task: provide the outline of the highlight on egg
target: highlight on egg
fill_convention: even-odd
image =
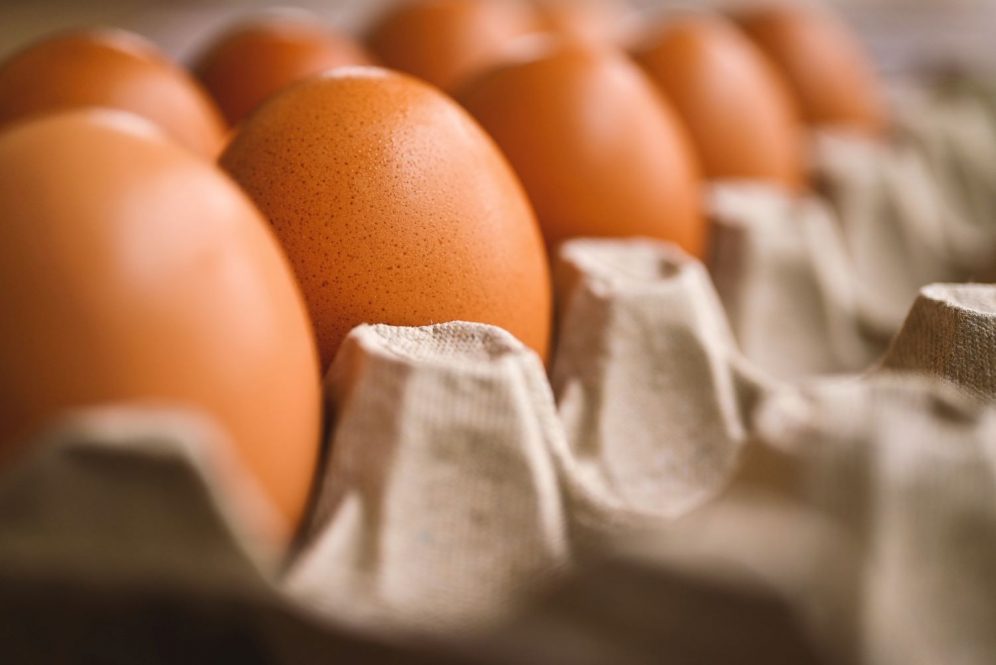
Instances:
[[[621,0],[533,0],[537,16],[537,24],[539,29],[564,38],[575,39],[594,43],[619,44],[625,39],[628,26],[630,9],[627,3]]]
[[[373,64],[370,57],[361,46],[349,36],[323,24],[318,17],[304,12],[285,12],[261,16],[241,22],[214,39],[194,62],[193,69],[232,126],[236,125],[269,96],[294,82],[329,69],[341,66]]]
[[[346,68],[301,82],[272,97],[248,119],[221,157],[221,163],[269,219],[294,267],[315,325],[323,366],[328,367],[345,335],[361,322],[416,326],[458,320],[490,323],[507,329],[542,356],[546,354],[551,322],[551,290],[546,259],[534,214],[518,180],[496,146],[462,108],[434,88],[412,77],[376,68]]]
[[[763,51],[783,77],[794,96],[804,118],[810,125],[842,128],[880,137],[888,128],[889,121],[883,88],[872,63],[859,41],[845,24],[826,9],[800,3],[776,3],[746,6],[732,14],[745,32]]]
[[[732,24],[717,14],[687,13],[670,17],[648,32],[632,51],[635,59],[672,104],[689,132],[705,177],[714,180],[745,179],[767,182],[792,190],[802,187],[806,179],[805,135],[790,92],[763,53]]]
[[[214,419],[230,437],[234,450],[281,518],[279,538],[288,541],[304,514],[318,458],[322,421],[318,358],[305,307],[288,264],[264,219],[237,186],[215,165],[168,141],[160,130],[138,116],[118,111],[82,109],[49,114],[12,124],[0,133],[0,304],[0,446],[0,465],[17,458],[34,432],[65,410],[109,404],[152,404],[195,409]]]
[[[452,89],[468,77],[508,57],[518,38],[538,31],[537,19],[532,6],[517,0],[412,0],[392,4],[370,27],[367,44],[382,65],[411,74],[446,90]]]
[[[687,133],[672,108],[641,72],[623,53],[578,42],[561,42],[531,56],[497,67],[468,82],[457,94],[458,99],[493,137],[518,173],[535,208],[550,253],[569,238],[643,236],[673,241],[695,256],[704,255],[707,229],[702,209],[702,180]]]
[[[80,29],[48,36],[14,54],[0,64],[0,127],[32,114],[86,107],[105,107],[132,112],[156,124],[177,142],[198,154],[213,159],[221,149],[225,134],[225,126],[220,114],[208,96],[185,70],[171,61],[152,44],[138,35],[118,29]]]

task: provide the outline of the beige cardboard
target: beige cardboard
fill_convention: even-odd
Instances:
[[[994,431],[994,414],[931,382],[886,372],[879,378],[838,380],[801,388],[765,380],[745,369],[713,302],[699,266],[671,248],[636,240],[628,243],[577,243],[564,252],[568,311],[599,293],[605,312],[634,301],[663,312],[667,337],[699,339],[692,347],[658,341],[653,353],[632,356],[646,362],[676,363],[670,355],[706,357],[701,363],[680,362],[663,397],[662,421],[704,413],[702,426],[727,418],[711,435],[715,451],[737,454],[711,474],[689,474],[687,465],[647,466],[682,501],[654,505],[638,494],[572,494],[602,486],[579,480],[575,444],[558,423],[538,359],[502,331],[476,324],[449,324],[420,329],[367,326],[355,331],[328,380],[337,410],[336,442],[314,535],[285,582],[290,594],[328,622],[379,635],[427,631],[446,638],[505,619],[508,627],[490,637],[535,657],[559,640],[587,654],[610,653],[615,662],[651,662],[660,652],[721,654],[720,645],[750,644],[751,636],[763,635],[772,662],[819,656],[872,663],[937,662],[949,655],[964,663],[986,662],[993,594]],[[214,515],[214,526],[190,542],[140,513],[138,542],[166,540],[144,551],[148,561],[163,567],[160,553],[177,553],[193,590],[225,582],[193,547],[218,533],[241,534],[249,517],[225,508],[229,494],[201,493],[209,500],[181,510],[185,522],[195,514]],[[151,448],[127,444],[114,453],[131,456],[156,475],[138,484],[155,495],[183,497],[191,490],[163,481],[168,468],[181,479],[213,473],[199,455],[149,455]],[[596,552],[628,542],[609,576],[624,585],[609,596],[626,611],[645,618],[681,613],[687,628],[657,634],[649,621],[631,623],[623,636],[611,629],[613,612],[596,580]],[[656,446],[634,446],[624,437],[599,443],[635,457],[656,455],[687,446],[682,429],[663,426]],[[88,469],[98,481],[69,502],[84,506],[88,496],[117,496],[106,489],[130,466],[110,463]],[[784,456],[788,482],[767,487],[763,478],[748,477],[757,459]],[[108,448],[99,441],[135,441],[136,429],[119,420],[83,445],[83,450]],[[534,593],[557,581],[579,555],[583,565],[562,591],[524,611]],[[231,582],[269,598],[252,612],[274,605],[269,569]],[[41,543],[63,536],[64,523],[22,519],[20,528]],[[704,396],[693,389],[709,371],[720,377],[712,411],[697,411]],[[597,525],[568,548],[567,529],[591,517],[590,505],[600,506]],[[130,578],[128,569],[98,558],[93,565],[115,586]],[[31,545],[30,562],[41,552],[65,552],[63,573],[73,575],[74,550]],[[619,409],[616,397],[594,387],[592,409]],[[122,539],[116,532],[85,539],[100,554]],[[595,477],[619,472],[597,456],[587,460]],[[397,399],[412,380],[431,401]],[[35,488],[37,483],[6,475],[0,489]],[[639,287],[630,280],[655,265],[662,276]],[[582,346],[563,333],[559,354]],[[650,403],[630,416],[637,423],[651,418]],[[253,552],[238,535],[229,552]],[[727,617],[707,629],[713,640],[702,637],[709,616]],[[574,379],[567,363],[558,370],[566,386]],[[415,423],[403,438],[393,433],[401,423]],[[615,328],[621,340],[643,328]],[[0,542],[7,559],[21,546]],[[730,607],[745,611],[746,633]],[[41,460],[61,444],[40,445]],[[557,626],[546,636],[526,626]],[[141,505],[132,489],[125,507]],[[162,432],[159,418],[147,426]],[[646,333],[630,339],[646,344]]]
[[[989,663],[996,652],[996,534],[996,411],[932,381],[887,372],[861,383],[834,382],[772,397],[758,414],[758,434],[799,457],[805,476],[801,498],[847,531],[860,550],[861,574],[840,583],[856,585],[852,616],[860,618],[852,641],[858,645],[862,663]]]
[[[678,517],[712,498],[721,490],[735,467],[746,437],[742,409],[758,389],[738,350],[704,266],[669,244],[647,240],[615,241],[579,241],[565,244],[555,274],[560,306],[560,324],[552,380],[568,447],[555,453],[565,482],[578,537],[586,530]]]
[[[893,342],[882,363],[882,368],[913,371],[943,378],[957,385],[972,396],[986,400],[996,400],[996,287],[976,284],[935,284],[923,288],[902,329]]]
[[[863,331],[860,298],[861,289],[837,221],[826,204],[813,198],[793,197],[773,188],[741,183],[728,183],[715,186],[709,198],[713,237],[709,268],[743,354],[755,365],[772,375],[791,380],[811,375],[860,370],[869,365],[885,347],[883,343]]]
[[[536,579],[551,575],[568,562],[566,526],[553,463],[549,453],[549,438],[559,435],[552,398],[539,359],[509,334],[497,328],[478,324],[450,323],[419,329],[364,325],[351,332],[328,375],[328,391],[336,419],[331,455],[320,493],[315,535],[288,575],[288,589],[302,601],[337,619],[383,630],[464,631],[508,612],[517,593]]]
[[[852,266],[850,277],[858,282],[859,305],[865,326],[893,335],[922,286],[935,282],[961,282],[991,274],[996,255],[996,123],[992,111],[978,95],[965,92],[911,88],[898,91],[894,99],[896,136],[891,144],[872,143],[859,137],[827,132],[818,132],[814,144],[814,166],[819,183],[837,213]]]
[[[901,140],[915,150],[928,168],[934,185],[953,212],[945,221],[948,249],[969,268],[984,268],[991,260],[996,219],[996,123],[992,102],[983,91],[973,86],[963,87],[952,81],[949,89],[906,89],[897,99],[897,124]]]
[[[23,575],[42,575],[56,571],[89,579],[135,579],[166,584],[173,578],[203,577],[204,583],[237,585],[275,573],[280,558],[273,536],[278,532],[275,511],[229,450],[223,434],[203,416],[161,407],[133,406],[126,408],[92,409],[68,415],[41,434],[33,452],[3,475],[0,490],[0,567],[8,571],[23,569]],[[172,540],[204,546],[204,554],[195,557],[171,546]],[[81,520],[72,519],[77,510]]]
[[[694,654],[708,662],[988,663],[995,647],[991,628],[996,617],[996,477],[996,408],[983,406],[933,379],[886,372],[863,379],[825,380],[802,387],[783,387],[771,393],[756,413],[753,430],[759,446],[777,448],[791,458],[796,482],[791,493],[771,492],[736,478],[729,491],[703,508],[653,531],[618,536],[605,544],[609,563],[587,560],[571,581],[517,624],[538,623],[555,634],[543,646],[584,644],[586,652],[611,654],[613,662],[654,663],[652,653]],[[621,628],[604,607],[614,592],[623,608],[617,611],[641,630]],[[643,616],[684,628],[676,634],[640,621]],[[745,625],[766,640],[746,648]],[[729,607],[748,604],[742,620],[726,617]],[[792,608],[788,618],[778,608]],[[625,585],[623,593],[610,584]]]

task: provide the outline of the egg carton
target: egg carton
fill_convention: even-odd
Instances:
[[[349,334],[324,382],[333,425],[308,521],[290,556],[270,550],[272,523],[260,490],[228,453],[223,434],[194,414],[124,407],[71,414],[42,436],[22,463],[0,476],[0,628],[3,662],[144,662],[650,663],[672,658],[692,662],[986,663],[996,647],[996,286],[963,283],[991,266],[996,228],[996,128],[984,104],[975,96],[940,97],[919,93],[905,102],[901,141],[886,147],[827,133],[815,141],[822,197],[793,197],[749,183],[719,183],[709,196],[714,235],[708,267],[667,244],[648,240],[575,240],[563,246],[555,266],[559,332],[550,368],[503,329],[460,321],[416,329],[364,324]]]

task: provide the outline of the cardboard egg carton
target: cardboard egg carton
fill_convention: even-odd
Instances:
[[[546,663],[765,662],[986,663],[996,651],[996,294],[996,286],[964,283],[992,265],[996,223],[989,212],[996,188],[996,126],[975,97],[923,98],[907,104],[902,140],[886,148],[839,136],[820,136],[816,153],[824,197],[794,198],[747,183],[720,183],[709,196],[715,232],[708,268],[668,244],[647,240],[576,240],[564,246],[555,267],[558,335],[550,368],[503,329],[459,321],[421,328],[363,325],[349,335],[325,381],[332,427],[309,521],[289,558],[267,549],[268,513],[257,489],[228,454],[223,435],[193,414],[120,408],[71,414],[41,437],[21,464],[0,475],[0,631],[3,662]],[[974,137],[963,136],[965,117],[976,117]]]

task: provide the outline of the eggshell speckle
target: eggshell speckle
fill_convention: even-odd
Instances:
[[[196,81],[181,68],[168,60],[153,45],[137,35],[118,30],[92,29],[62,33],[35,43],[0,64],[0,126],[32,114],[83,107],[106,107],[129,111],[154,122],[176,141],[197,153],[213,159],[221,149],[225,130],[220,114]]]
[[[269,96],[290,84],[311,75],[339,66],[371,64],[371,60],[360,45],[347,36],[322,25],[315,19],[290,14],[269,16],[240,25],[223,34],[199,57],[194,67],[200,79],[214,98],[230,124],[236,125]]]
[[[697,256],[704,252],[706,227],[702,212],[700,177],[687,134],[668,104],[638,68],[619,52],[573,43],[556,46],[535,57],[498,68],[475,79],[459,92],[458,98],[496,140],[520,176],[536,211],[550,250],[571,237],[645,236],[673,241]]]
[[[692,137],[705,176],[711,179],[744,179],[763,180],[796,190],[805,182],[805,145],[802,125],[789,92],[764,55],[735,27],[719,16],[703,15],[683,16],[669,20],[648,36],[634,52],[635,58],[674,106]]]
[[[368,45],[382,64],[418,77],[444,89],[451,89],[469,76],[502,60],[508,55],[516,38],[537,31],[536,16],[530,6],[513,0],[415,0],[396,4],[377,20],[370,31]]]
[[[250,117],[220,160],[271,221],[289,256],[306,297],[317,332],[323,365],[328,366],[345,335],[359,323],[423,325],[454,320],[478,321],[503,326],[542,355],[546,353],[551,313],[549,277],[541,240],[532,211],[517,179],[492,142],[463,110],[433,88],[407,76],[373,68],[339,69],[328,75],[303,82],[275,96]]]
[[[216,166],[167,141],[153,125],[129,113],[101,110],[74,110],[16,123],[0,135],[0,346],[0,459],[11,460],[34,431],[65,409],[113,403],[149,402],[195,408],[215,418],[230,436],[236,450],[283,518],[287,537],[303,514],[318,456],[321,422],[321,406],[317,356],[304,305],[285,259],[264,220],[241,191]]]
[[[742,28],[768,56],[782,75],[794,94],[805,120],[814,125],[842,126],[874,135],[883,133],[888,127],[888,115],[881,86],[873,67],[860,44],[843,23],[826,10],[811,6],[785,3],[743,9],[734,15]]]

